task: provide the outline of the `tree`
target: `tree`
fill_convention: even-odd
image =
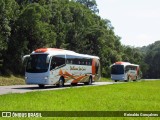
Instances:
[[[38,47],[54,47],[55,45],[55,41],[56,35],[54,32],[54,26],[49,24],[50,19],[51,15],[49,10],[46,10],[48,9],[44,7],[39,5],[38,3],[35,3],[28,5],[24,10],[20,16],[17,22],[18,30],[16,31],[21,33],[16,37],[25,39],[28,43],[27,47],[29,51],[30,52],[37,48]]]
[[[18,7],[17,3],[13,0],[12,1],[10,0],[1,0],[0,3],[0,59],[3,59],[4,61],[3,66],[4,66],[5,63],[5,59],[7,54],[6,55],[6,50],[7,52],[9,42],[11,41],[12,31],[14,31],[14,25],[18,15],[19,10],[18,12],[19,5]],[[3,72],[4,70],[5,69],[7,68],[3,67],[3,68]]]
[[[160,78],[160,73],[159,75],[160,71],[160,61],[159,63],[160,59],[160,41],[159,41],[155,42],[156,43],[150,45],[147,47],[148,49],[146,52],[146,56],[144,60],[145,60],[145,62],[148,66],[148,68],[145,74],[144,73],[145,77],[150,78]]]
[[[67,29],[69,29],[70,22],[72,19],[72,15],[69,8],[69,0],[58,0],[60,1],[53,0],[49,6],[50,6],[51,10],[50,10],[52,15],[50,24],[54,25],[55,27],[55,33],[57,34],[56,41],[56,47],[59,48],[66,48],[65,40],[66,38]]]
[[[56,35],[54,32],[54,26],[49,24],[50,16],[51,18],[50,13],[45,7],[41,6],[37,3],[33,3],[26,6],[26,7],[22,12],[16,22],[15,29],[13,32],[11,39],[8,44],[7,55],[5,61],[4,67],[8,69],[13,73],[21,73],[22,69],[22,65],[21,58],[22,56],[31,52],[37,48],[42,47],[54,47],[55,45],[55,41]],[[12,58],[12,62],[11,60]]]
[[[80,3],[84,5],[95,13],[98,13],[99,11],[97,7],[97,5],[96,0],[75,0],[75,1]]]
[[[7,0],[1,0],[0,3],[0,44],[1,42],[0,47],[0,51],[8,49],[7,48],[7,44],[9,41],[11,34],[12,27],[17,17],[17,12],[18,12],[17,10],[18,6],[14,0],[13,1]]]
[[[23,55],[31,53],[34,49],[42,47],[54,47],[67,49],[75,51],[84,54],[89,54],[99,56],[101,61],[102,71],[102,75],[109,77],[110,75],[110,65],[115,62],[120,60],[136,63],[140,63],[143,55],[137,49],[127,46],[122,46],[120,40],[121,38],[114,33],[114,28],[111,23],[108,19],[103,19],[95,13],[99,12],[98,11],[97,5],[95,0],[23,0],[25,1],[17,0],[13,1],[5,0],[1,0],[0,5],[0,48],[1,54],[3,53],[4,64],[3,65],[4,70],[9,73],[9,72],[18,74],[23,73],[22,68],[21,58]],[[2,54],[0,58],[1,59]]]

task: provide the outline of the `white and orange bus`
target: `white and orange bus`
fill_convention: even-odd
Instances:
[[[128,81],[135,81],[141,78],[140,69],[139,65],[135,64],[132,64],[128,62],[117,62],[111,65],[111,79],[115,81],[115,82],[123,80],[127,82]]]
[[[25,66],[25,78],[26,84],[37,84],[40,86],[38,87],[43,87],[46,85],[52,85],[54,84],[59,86],[62,87],[64,86],[64,83],[71,83],[72,85],[76,85],[77,83],[92,84],[93,81],[99,80],[100,76],[100,66],[99,57],[84,54],[80,54],[73,51],[66,50],[54,48],[41,48],[34,51],[29,55],[25,55],[23,58],[23,61],[27,61]]]

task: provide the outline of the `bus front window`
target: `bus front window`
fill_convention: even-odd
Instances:
[[[35,55],[31,55],[27,63],[26,70],[26,72],[33,73],[38,73],[47,72],[48,70],[49,65],[47,62],[46,64],[47,54],[33,54]]]
[[[111,74],[124,74],[124,66],[122,65],[113,65],[111,68]]]

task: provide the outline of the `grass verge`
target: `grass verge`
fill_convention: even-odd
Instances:
[[[98,82],[112,82],[112,80],[110,78],[106,78],[102,77]]]
[[[4,86],[13,85],[24,85],[25,83],[25,81],[23,77],[18,77],[20,76],[17,77],[12,75],[8,77],[4,76],[0,76],[0,86]]]

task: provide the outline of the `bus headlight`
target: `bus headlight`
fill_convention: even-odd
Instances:
[[[25,76],[25,80],[27,80],[29,78]]]

